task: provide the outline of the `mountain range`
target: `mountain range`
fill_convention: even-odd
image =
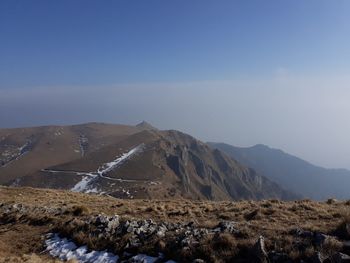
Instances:
[[[155,198],[159,199],[174,198],[187,198],[195,200],[227,200],[276,198],[281,199],[294,199],[298,196],[282,188],[278,184],[235,160],[220,150],[211,148],[206,144],[189,135],[173,130],[160,131],[145,121],[135,126],[95,123],[67,126],[49,126],[9,129],[0,129],[0,184],[11,186],[27,186],[44,188],[67,189],[78,192],[104,194],[120,198]]]
[[[350,171],[345,169],[328,169],[320,167],[294,156],[277,149],[273,149],[267,146],[259,144],[252,147],[237,147],[223,143],[207,143],[214,149],[218,149],[224,152],[239,162],[254,169],[261,174],[276,182],[284,188],[311,199],[322,200],[327,198],[350,199]]]

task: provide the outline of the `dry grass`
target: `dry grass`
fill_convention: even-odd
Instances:
[[[45,206],[62,209],[64,213],[54,219],[46,215],[33,215],[26,223],[21,219],[11,219],[15,222],[22,222],[18,229],[12,229],[11,235],[4,231],[4,226],[0,226],[0,254],[4,253],[1,247],[10,237],[23,247],[10,250],[9,255],[20,253],[22,255],[41,252],[43,242],[31,243],[25,241],[33,239],[28,235],[20,238],[20,233],[27,231],[20,227],[36,229],[38,239],[43,234],[55,228],[60,227],[61,232],[74,233],[74,239],[82,244],[87,244],[94,249],[105,248],[106,240],[100,239],[88,239],[85,233],[90,230],[79,228],[79,221],[76,222],[75,229],[66,229],[61,225],[69,219],[91,214],[121,215],[124,219],[133,218],[150,218],[156,221],[181,222],[193,222],[201,227],[215,227],[219,221],[228,220],[237,222],[237,227],[241,233],[234,235],[209,236],[202,240],[198,250],[185,250],[180,253],[181,259],[192,258],[194,253],[206,258],[211,262],[221,262],[221,257],[232,259],[239,257],[249,257],[251,247],[261,234],[265,237],[267,250],[283,251],[296,260],[310,257],[318,249],[309,240],[299,240],[291,231],[296,228],[324,233],[336,234],[342,238],[346,237],[344,227],[350,222],[349,209],[349,201],[336,201],[316,202],[309,200],[286,202],[275,200],[253,201],[219,202],[181,200],[123,200],[105,196],[88,195],[64,191],[27,188],[12,188],[0,187],[0,200],[4,203],[18,203],[29,205]],[[330,254],[341,249],[339,241],[335,240],[328,240],[321,249],[324,254]],[[175,249],[169,248],[164,240],[155,240],[150,243],[150,251],[153,245],[160,250],[171,255]],[[120,240],[119,247],[113,247],[112,250],[118,251],[126,241]],[[302,250],[296,244],[302,244]],[[180,256],[174,254],[174,258]]]

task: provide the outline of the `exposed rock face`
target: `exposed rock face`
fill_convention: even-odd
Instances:
[[[288,199],[293,197],[273,183],[269,181],[265,178],[257,174],[254,170],[244,167],[218,150],[212,150],[205,144],[188,135],[175,131],[162,132],[161,138],[158,142],[158,148],[165,152],[167,165],[170,169],[180,180],[185,193],[190,193],[197,196],[202,199],[218,200],[229,199],[239,199],[284,198]]]

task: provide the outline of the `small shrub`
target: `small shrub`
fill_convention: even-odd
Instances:
[[[72,214],[75,216],[79,216],[86,215],[90,213],[90,209],[89,211],[88,207],[82,205],[80,206],[73,206],[72,209]]]
[[[238,246],[237,248],[238,243],[232,235],[225,233],[217,234],[210,237],[204,238],[195,253],[195,258],[201,258],[205,259],[209,262],[234,262],[234,259],[237,255],[239,251]]]
[[[299,258],[300,260],[301,254],[301,253],[298,249],[294,249],[290,251],[288,255],[292,260],[297,261]]]
[[[350,237],[350,213],[348,212],[342,215],[343,219],[336,229],[335,232],[335,234],[341,238],[345,239],[349,239]]]
[[[304,256],[309,259],[313,257],[314,256],[316,252],[314,247],[312,246],[310,246],[306,248],[304,252]]]
[[[232,217],[228,214],[226,213],[221,213],[220,215],[219,213],[219,218],[223,220],[228,220]]]
[[[248,221],[252,220],[256,220],[261,219],[261,214],[259,209],[257,209],[253,211],[244,215],[244,218]]]
[[[145,208],[145,212],[153,212],[154,210],[154,208],[150,206]]]
[[[332,198],[329,199],[325,202],[330,205],[335,203],[338,201],[336,199]]]
[[[336,253],[337,252],[341,251],[343,246],[342,242],[341,242],[334,238],[327,238],[321,248],[321,250],[322,254],[328,256],[328,257]]]

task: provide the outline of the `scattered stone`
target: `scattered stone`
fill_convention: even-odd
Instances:
[[[219,223],[218,228],[220,228],[221,232],[228,232],[232,234],[239,233],[239,231],[236,227],[236,225],[237,223],[233,221],[223,221]]]

